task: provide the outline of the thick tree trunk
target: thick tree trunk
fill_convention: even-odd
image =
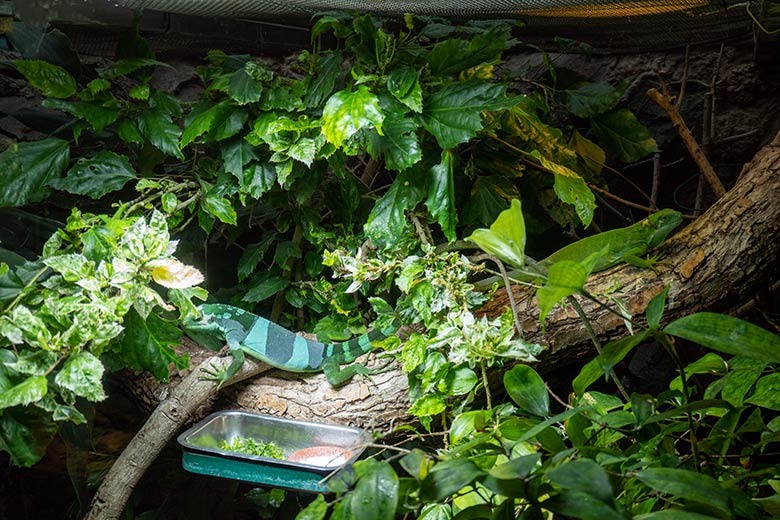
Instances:
[[[664,244],[662,262],[656,272],[624,265],[593,275],[586,288],[593,294],[599,294],[616,285],[621,289],[611,294],[622,299],[631,315],[640,320],[650,299],[669,286],[668,306],[665,321],[704,309],[732,313],[780,278],[780,139],[779,134],[774,142],[762,149],[743,170],[739,182],[703,215],[688,225]],[[409,422],[406,377],[397,367],[368,381],[357,378],[339,389],[332,389],[322,375],[305,376],[274,371],[225,389],[215,404],[215,409],[233,408],[288,417],[354,425],[375,431],[388,431],[392,426]],[[160,448],[186,423],[202,415],[213,387],[198,387],[197,373],[190,373],[156,409],[139,436],[114,465],[120,475],[131,466],[136,474],[154,459]],[[591,351],[590,340],[575,312],[570,306],[557,307],[548,317],[546,330],[542,331],[534,298],[520,287],[515,292],[527,340],[549,346],[540,362],[540,368],[568,364]],[[628,334],[622,319],[587,300],[581,303],[602,342]],[[104,482],[93,502],[93,510],[87,518],[117,518],[127,497],[123,496],[119,505]],[[508,305],[506,293],[498,293],[483,311],[491,316],[502,313]],[[158,385],[141,385],[134,392],[153,402],[161,392]],[[245,376],[258,373],[264,369],[250,362],[241,373]],[[123,477],[118,482],[130,491],[136,482]]]

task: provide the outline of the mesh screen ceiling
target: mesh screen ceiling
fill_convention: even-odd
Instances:
[[[761,14],[765,0],[742,1],[724,0],[650,0],[628,1],[592,0],[287,0],[119,0],[119,5],[134,9],[147,9],[198,16],[239,18],[284,23],[309,18],[316,13],[331,10],[345,10],[367,12],[390,16],[410,13],[459,19],[480,18],[511,18],[521,20],[525,26],[524,33],[536,38],[560,36],[581,40],[598,47],[625,48],[651,45],[655,47],[718,41],[750,35],[755,21]]]

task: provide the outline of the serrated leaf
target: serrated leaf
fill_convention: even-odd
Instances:
[[[374,158],[384,157],[386,169],[396,171],[402,171],[414,165],[422,159],[422,150],[418,141],[417,130],[419,124],[413,119],[388,114],[383,123],[383,134],[381,135],[374,130],[369,135],[367,145],[368,152]]]
[[[0,410],[19,405],[24,406],[42,399],[47,393],[48,389],[48,383],[46,377],[42,375],[38,376],[29,377],[22,382],[5,390],[0,393]]]
[[[227,92],[230,97],[240,105],[256,102],[261,99],[263,88],[261,83],[251,75],[245,67],[231,73],[228,81]]]
[[[389,189],[375,204],[364,227],[366,234],[370,237],[374,244],[381,248],[389,247],[402,239],[409,229],[409,224],[406,219],[405,212],[413,209],[423,198],[425,193],[417,171],[410,169],[399,174]]]
[[[417,113],[421,113],[423,109],[422,95],[422,91],[419,80],[419,74],[415,69],[408,67],[403,67],[394,70],[388,75],[387,82],[388,89],[395,98],[410,109]]]
[[[593,117],[612,109],[620,99],[625,91],[625,88],[617,88],[605,82],[578,82],[561,91],[566,95],[569,111],[578,117],[585,118]]]
[[[251,281],[250,286],[242,300],[251,303],[256,303],[265,300],[274,295],[285,288],[290,284],[288,279],[271,272],[265,272],[257,276]]]
[[[169,375],[169,364],[173,363],[177,368],[182,369],[188,367],[188,357],[177,355],[174,348],[181,343],[182,335],[178,327],[152,314],[145,320],[133,309],[124,316],[125,333],[121,341],[122,358],[131,369],[149,370],[159,381],[167,382]]]
[[[34,87],[41,91],[46,96],[50,96],[56,98],[67,98],[71,96],[76,92],[77,86],[75,79],[62,67],[40,60],[14,60],[14,64],[30,83]]]
[[[468,228],[481,227],[488,227],[497,219],[501,212],[508,208],[511,200],[520,198],[520,194],[515,184],[510,181],[505,177],[496,175],[479,176],[472,185],[471,191],[461,214],[464,220],[463,225]]]
[[[64,178],[53,179],[49,184],[53,188],[75,194],[88,196],[94,199],[99,199],[107,193],[121,189],[130,180],[136,178],[136,173],[125,156],[121,156],[109,151],[100,151],[91,158],[80,158],[73,167],[69,170]]]
[[[341,147],[347,139],[363,128],[375,128],[381,135],[384,116],[379,104],[379,99],[364,85],[360,85],[357,91],[349,92],[344,90],[337,92],[330,97],[323,108],[322,121],[322,132],[328,141],[337,147]]]
[[[218,121],[224,121],[232,109],[229,101],[224,100],[196,114],[191,120],[187,120],[185,127],[182,133],[179,145],[182,149],[194,141],[203,134],[211,130]]]
[[[253,198],[258,199],[272,188],[277,180],[277,172],[274,166],[266,162],[251,165],[244,169],[243,179],[241,183],[241,190],[250,194]]]
[[[614,153],[624,163],[635,162],[649,154],[658,151],[657,144],[648,129],[638,121],[633,113],[627,109],[621,109],[594,117],[591,121],[591,126],[601,145]]]
[[[742,356],[769,363],[780,363],[780,337],[760,327],[741,319],[730,316],[708,312],[702,312],[679,318],[665,327],[664,332],[699,344],[711,349],[730,354]]]
[[[454,165],[456,157],[452,151],[445,150],[442,154],[440,163],[430,168],[429,173],[428,191],[425,203],[431,215],[440,225],[444,234],[448,241],[454,241],[458,238],[456,234],[457,216],[455,204]]]
[[[466,239],[475,243],[482,249],[490,254],[495,255],[504,262],[514,267],[523,267],[525,263],[524,253],[526,242],[526,235],[525,224],[520,199],[513,199],[509,208],[501,212],[489,229],[478,228]]]
[[[0,448],[9,453],[12,465],[30,467],[40,460],[46,452],[47,447],[58,430],[58,426],[51,420],[49,413],[32,407],[4,410],[0,418]]]
[[[307,138],[303,137],[290,146],[287,152],[288,156],[310,167],[316,156],[317,150],[317,144],[315,139]]]
[[[334,88],[344,61],[343,53],[331,51],[322,54],[319,58],[316,64],[316,73],[309,77],[311,82],[308,87],[305,100],[306,106],[310,108],[318,106],[330,95]],[[323,19],[321,17],[317,24]]]
[[[131,143],[141,144],[144,142],[144,138],[139,130],[135,121],[128,119],[121,119],[117,125],[117,134],[124,142]]]
[[[549,394],[546,388],[544,381],[535,370],[528,366],[520,364],[515,366],[504,374],[504,385],[511,399],[523,410],[534,415],[542,417],[546,417],[550,415],[549,400]]]
[[[222,222],[232,225],[237,225],[237,214],[231,203],[228,199],[214,195],[207,195],[202,201],[201,207],[209,214],[212,215]]]
[[[102,376],[104,372],[104,367],[100,360],[88,351],[82,351],[68,358],[55,377],[55,383],[59,386],[68,390],[81,397],[94,402],[101,401],[106,398],[102,384]]]
[[[243,139],[237,139],[221,146],[221,155],[224,162],[224,170],[236,177],[239,181],[243,180],[244,174],[244,167],[253,160],[259,159],[252,145]]]
[[[482,128],[482,111],[497,110],[511,107],[516,101],[505,96],[505,87],[501,85],[485,83],[480,80],[470,80],[463,82],[450,84],[435,92],[429,97],[421,117],[424,128],[435,137],[440,147],[445,149],[454,147],[473,138]]]
[[[129,96],[134,99],[144,101],[148,99],[150,95],[150,88],[148,84],[139,84],[132,87],[128,93]]]
[[[257,266],[264,257],[270,246],[277,238],[277,233],[269,233],[264,235],[259,242],[250,244],[245,248],[238,262],[237,270],[239,281],[242,281],[252,274]]]
[[[149,106],[152,108],[174,117],[178,117],[182,115],[181,101],[175,96],[169,93],[155,90],[151,92],[149,99]]]
[[[119,105],[114,99],[98,104],[93,102],[73,101],[68,101],[57,99],[48,98],[42,102],[42,106],[53,109],[63,110],[78,118],[83,119],[96,131],[101,131],[107,126],[115,122],[120,112]]]
[[[184,160],[184,156],[179,147],[179,141],[181,130],[178,126],[171,122],[170,116],[161,112],[148,110],[141,113],[137,120],[139,129],[143,136],[147,138],[152,145],[165,154]]]
[[[67,141],[54,138],[50,138],[37,141],[13,144],[0,154],[0,207],[14,207],[41,200],[46,197],[49,191],[47,187],[50,180],[58,177],[67,165],[70,157],[70,149]]]

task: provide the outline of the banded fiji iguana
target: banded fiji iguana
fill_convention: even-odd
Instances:
[[[601,253],[590,272],[602,271],[623,262],[639,267],[652,267],[656,262],[655,258],[642,258],[647,252],[663,243],[667,236],[683,222],[681,212],[669,209],[663,209],[632,225],[596,234],[574,242],[560,249],[538,262],[528,262],[529,267],[540,274],[545,274],[551,265],[564,260],[580,262],[592,255]],[[529,272],[511,271],[509,277],[515,279],[529,281],[538,278]],[[477,288],[486,288],[498,280],[497,276],[478,281]]]
[[[239,308],[224,304],[204,304],[199,306],[201,318],[187,320],[184,324],[185,332],[195,341],[209,349],[219,351],[226,342],[233,357],[231,364],[224,371],[210,372],[208,378],[219,382],[218,389],[239,370],[245,358],[245,353],[263,362],[286,371],[297,372],[323,372],[331,385],[336,386],[347,381],[356,374],[369,375],[369,370],[361,364],[353,364],[343,369],[339,366],[350,363],[371,350],[371,343],[384,338],[396,331],[395,327],[388,330],[374,330],[343,343],[323,343],[300,336],[271,321]]]

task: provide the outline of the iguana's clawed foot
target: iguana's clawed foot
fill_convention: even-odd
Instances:
[[[218,383],[217,390],[221,389],[221,387],[230,377],[228,374],[228,369],[225,367],[221,367],[211,361],[209,367],[205,367],[200,370],[206,375],[199,376],[199,380],[204,381],[212,381]]]

